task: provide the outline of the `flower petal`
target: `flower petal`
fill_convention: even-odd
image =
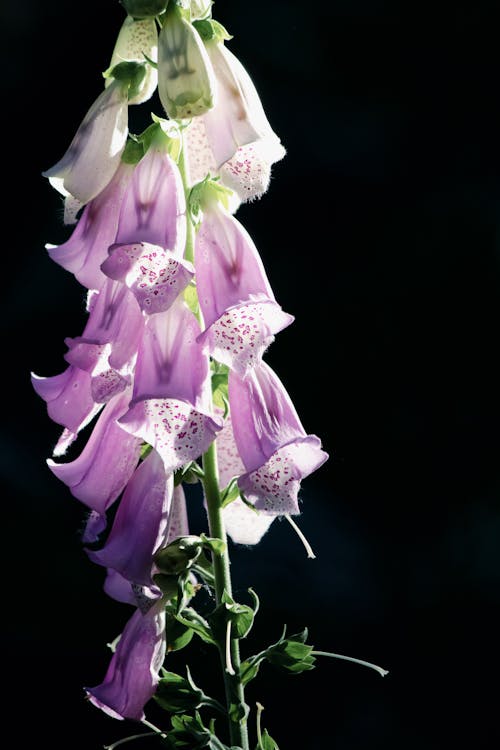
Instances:
[[[278,139],[270,137],[257,142],[240,147],[232,158],[222,165],[220,169],[220,177],[223,184],[235,192],[242,202],[251,201],[262,196],[268,190],[270,182],[272,165],[284,158],[286,152]]]
[[[217,85],[217,105],[204,115],[204,122],[208,141],[215,159],[216,167],[220,168],[222,164],[233,157],[239,147],[258,140],[266,133],[259,128],[262,120],[260,110],[257,110],[257,118],[253,117],[252,105],[257,94],[252,84],[254,95],[251,102],[247,100],[239,81],[239,75],[242,67],[238,60],[225,46],[223,42],[212,41],[205,44],[215,74]],[[246,74],[247,80],[251,78]]]
[[[294,318],[283,311],[277,303],[271,300],[265,300],[261,302],[237,305],[224,312],[221,317],[199,336],[200,343],[207,345],[208,350],[213,358],[233,369],[244,377],[249,370],[260,362],[265,351],[274,340],[274,335],[293,322]]]
[[[168,154],[152,146],[135,168],[131,182],[126,191],[121,208],[118,230],[115,241],[119,244],[129,244],[139,242],[145,242],[160,246],[165,249],[169,249],[181,257],[184,251],[186,232],[185,214],[186,210],[184,191],[181,177],[178,167]]]
[[[139,20],[135,20],[128,15],[124,21],[117,38],[110,63],[109,69],[124,61],[135,61],[143,63],[147,57],[154,62],[157,62],[158,48],[158,34],[155,20],[151,18]],[[138,94],[129,100],[129,105],[142,103],[150,99],[157,87],[158,75],[154,66],[147,64],[146,72]],[[111,83],[113,78],[107,78],[105,84],[107,88]]]
[[[308,436],[290,443],[279,449],[261,466],[257,469],[241,476],[238,481],[238,485],[247,499],[259,510],[273,515],[299,514],[298,495],[301,480],[319,468],[328,458],[327,454],[321,450],[321,441],[315,436]]]
[[[167,477],[160,455],[153,451],[138,467],[129,482],[119,505],[110,534],[104,547],[97,551],[86,551],[92,561],[118,572],[129,581],[147,586],[153,586],[151,575],[154,554],[164,541],[171,507],[173,490],[173,476]]]
[[[146,399],[135,404],[119,421],[123,429],[151,444],[162,458],[166,474],[170,473],[181,467],[186,463],[197,458],[205,452],[213,441],[221,427],[220,421],[195,409],[190,403],[173,399]]]
[[[69,147],[61,160],[42,174],[50,180],[54,187],[64,194],[69,193],[82,203],[86,203],[96,197],[109,183],[119,166],[122,152],[125,146],[128,132],[128,108],[127,91],[119,81],[113,81],[110,86],[101,93],[86,114]]]
[[[187,402],[199,410],[209,412],[210,381],[209,364],[197,339],[200,333],[200,327],[194,315],[180,296],[179,296],[167,312],[148,317],[138,354],[135,375],[132,405],[144,399],[175,399]]]
[[[101,266],[102,270],[109,278],[121,281],[132,291],[142,311],[149,314],[167,311],[178,295],[189,283],[194,275],[194,269],[191,263],[178,258],[170,251],[150,243],[142,242],[133,244],[113,245],[109,249],[109,257]]]
[[[159,672],[164,660],[166,647],[165,632],[165,613],[154,608],[144,615],[138,609],[132,616],[125,628],[113,655],[103,683],[95,688],[86,688],[90,701],[112,717],[119,719],[127,718],[141,721],[144,717],[144,706],[153,695],[159,680]]]
[[[100,289],[106,278],[99,267],[107,256],[108,247],[115,241],[121,204],[126,186],[131,177],[134,166],[122,163],[109,184],[99,195],[86,206],[71,237],[63,244],[56,246],[47,246],[51,259],[75,275],[78,281],[89,289]]]
[[[91,378],[87,373],[71,365],[60,375],[45,378],[32,374],[31,378],[33,387],[39,396],[46,401],[48,414],[53,421],[64,426],[74,436],[89,423],[102,407],[92,396],[91,387]]]
[[[79,457],[71,462],[60,465],[48,459],[49,468],[62,481],[68,485],[73,495],[89,507],[102,515],[123,490],[130,478],[139,459],[141,442],[120,427],[117,421],[126,410],[130,395],[126,392],[114,398],[108,403],[100,416],[86,445]]]

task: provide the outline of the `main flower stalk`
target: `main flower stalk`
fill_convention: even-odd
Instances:
[[[210,536],[221,541],[223,545],[223,552],[212,551],[212,557],[214,576],[214,588],[217,607],[221,604],[224,592],[232,596],[232,587],[227,536],[223,518],[217,456],[216,442],[214,441],[202,457],[204,492],[205,496]],[[228,641],[218,643],[223,673],[231,743],[245,750],[250,750],[246,720],[246,707],[243,684],[241,677],[241,661],[238,638],[232,637],[230,629],[227,635]],[[195,230],[189,208],[189,192],[185,154],[186,139],[184,137],[178,164],[182,179],[188,209],[186,213],[186,241],[184,259],[190,262],[194,262],[194,240]],[[202,324],[202,315],[199,309],[198,318]]]

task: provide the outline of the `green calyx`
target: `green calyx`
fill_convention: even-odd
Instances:
[[[128,15],[137,20],[139,20],[156,17],[165,11],[168,4],[168,0],[120,0]]]
[[[208,175],[205,179],[193,186],[190,192],[189,199],[189,208],[196,224],[199,219],[199,215],[200,211],[205,211],[218,202],[219,202],[227,209],[229,209],[229,198],[232,194],[232,191],[221,184],[218,180],[214,179]]]
[[[217,42],[221,42],[232,39],[233,37],[225,28],[224,26],[215,20],[210,18],[207,18],[193,21],[193,25],[204,42],[208,42],[212,41]]]
[[[139,94],[146,72],[146,63],[141,63],[134,61],[126,61],[118,64],[103,74],[105,78],[111,77],[120,82],[124,88],[128,91],[128,98],[132,99]]]
[[[165,151],[174,161],[178,161],[181,149],[181,138],[179,129],[176,123],[159,117],[152,113],[153,123],[144,131],[140,135],[129,134],[126,146],[122,156],[122,161],[128,164],[137,164],[151,147],[161,151]]]

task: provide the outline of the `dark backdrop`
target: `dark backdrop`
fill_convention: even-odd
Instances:
[[[236,37],[231,45],[254,77],[272,123],[288,150],[288,157],[275,168],[270,192],[259,202],[242,208],[238,215],[257,242],[279,302],[297,318],[295,324],[280,335],[267,356],[291,392],[307,430],[321,436],[331,461],[303,484],[301,524],[318,556],[310,562],[287,524],[277,522],[257,549],[232,549],[235,584],[242,596],[250,584],[262,595],[262,609],[251,650],[278,636],[284,621],[292,632],[308,624],[316,647],[372,660],[392,670],[388,678],[352,665],[326,660],[313,672],[290,678],[265,667],[248,697],[266,705],[265,724],[282,748],[386,749],[491,748],[498,744],[498,626],[500,565],[498,308],[499,304],[500,115],[498,25],[493,2],[413,4],[355,0],[250,2],[218,0],[214,13]],[[97,748],[137,729],[109,719],[82,700],[82,686],[100,682],[109,657],[104,644],[118,634],[127,616],[126,607],[107,600],[101,590],[102,570],[89,564],[79,541],[83,510],[43,463],[59,432],[30,388],[29,370],[48,376],[63,370],[64,336],[79,335],[84,323],[82,287],[45,255],[44,243],[64,240],[59,198],[39,174],[61,156],[86,110],[98,93],[123,11],[116,0],[90,0],[85,3],[4,0],[2,4],[2,189],[4,198],[2,298],[2,439],[0,461],[3,488],[3,689],[10,693],[3,731],[13,730],[19,747]],[[196,644],[188,660],[198,681],[211,677],[215,664],[203,646]],[[200,521],[199,498],[191,499],[193,517]],[[172,668],[182,669],[183,653],[171,661]]]

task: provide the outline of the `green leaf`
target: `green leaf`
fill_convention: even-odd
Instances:
[[[262,659],[253,663],[244,660],[241,664],[241,680],[244,686],[245,685],[257,676],[258,672],[259,672],[260,664],[264,657]]]
[[[173,614],[167,613],[166,620],[166,629],[167,651],[168,652],[178,651],[187,646],[192,639],[194,632],[194,630],[189,626],[182,624]]]
[[[257,746],[256,750],[279,750],[277,743],[272,739],[266,730],[263,731],[261,742]]]
[[[200,536],[204,547],[209,549],[217,555],[222,555],[226,550],[226,544],[220,538],[207,537],[203,532]]]
[[[224,591],[221,604],[209,615],[208,620],[216,638],[220,641],[225,640],[227,622],[230,621],[232,625],[232,636],[238,638],[244,638],[248,634],[252,627],[254,618],[254,612],[251,607],[236,602]]]
[[[176,614],[175,617],[180,623],[192,629],[203,641],[212,645],[217,645],[208,622],[192,608],[187,607],[183,609],[182,614]]]
[[[204,693],[182,676],[175,673],[167,671],[163,672],[163,676],[160,680],[154,698],[162,708],[172,713],[180,713],[193,710],[203,705]]]
[[[203,552],[197,559],[192,566],[191,570],[195,573],[202,577],[205,584],[213,588],[215,584],[215,577],[212,563],[208,559],[206,555]]]
[[[241,722],[246,720],[248,716],[250,711],[250,707],[245,703],[241,704],[237,703],[231,703],[228,714],[232,722],[237,723]]]
[[[228,484],[222,491],[220,496],[221,498],[221,507],[224,508],[240,496],[240,492],[237,481],[238,481],[238,477],[233,477]]]

